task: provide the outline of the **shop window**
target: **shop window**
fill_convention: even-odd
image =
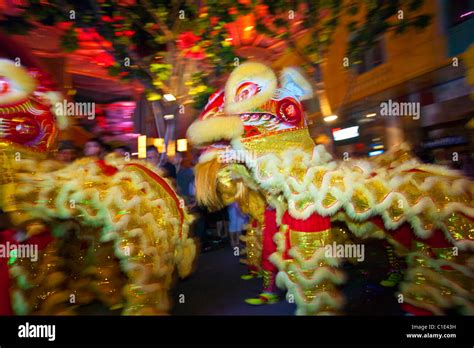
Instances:
[[[383,37],[379,37],[374,43],[372,47],[365,52],[362,58],[362,62],[358,66],[358,73],[361,74],[371,70],[376,67],[382,64],[386,61],[385,47]]]

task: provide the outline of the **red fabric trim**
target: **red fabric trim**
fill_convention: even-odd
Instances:
[[[443,232],[439,229],[435,230],[429,238],[424,239],[419,237],[415,235],[411,227],[408,223],[405,223],[398,228],[394,230],[386,230],[383,221],[381,217],[377,216],[370,219],[370,221],[380,228],[390,233],[392,237],[399,243],[405,247],[411,250],[413,240],[415,240],[423,243],[431,247],[436,248],[445,248],[453,246],[446,238]]]
[[[118,169],[116,167],[106,164],[106,162],[102,159],[96,161],[97,164],[101,169],[104,174],[108,176],[111,176],[117,173],[118,171]]]
[[[431,316],[435,315],[431,312],[425,309],[420,308],[406,303],[405,303],[401,305],[402,309],[406,312],[412,314],[416,316]]]
[[[285,260],[290,258],[288,253],[292,246],[289,234],[290,230],[297,231],[315,233],[322,232],[327,230],[331,228],[330,216],[324,217],[316,213],[314,213],[304,220],[293,218],[287,210],[282,217],[282,224],[286,225],[288,226],[288,230],[285,236],[286,248],[284,255]]]
[[[180,201],[177,195],[170,185],[161,177],[157,174],[151,170],[144,166],[137,163],[130,163],[125,165],[128,166],[135,167],[141,170],[153,180],[163,187],[175,202],[180,216],[181,226],[180,233],[180,237],[182,237],[182,225],[184,222],[184,213],[180,203]]]
[[[417,237],[415,239],[426,244],[434,248],[447,248],[452,247],[452,243],[451,243],[446,239],[445,235],[442,230],[436,229],[429,238],[425,239],[424,239]]]
[[[376,225],[376,226],[390,234],[395,240],[406,248],[411,250],[413,238],[415,237],[409,224],[405,223],[395,230],[387,230],[384,225],[382,218],[379,215],[370,219],[370,221]]]
[[[270,255],[276,251],[276,245],[273,239],[274,235],[278,232],[278,228],[276,220],[276,210],[267,208],[264,214],[264,223],[262,233],[262,269],[266,271],[272,272],[276,272],[277,270],[276,266],[272,263],[269,260]]]
[[[319,232],[327,230],[331,227],[330,216],[324,217],[316,213],[314,213],[304,220],[293,218],[287,210],[282,217],[282,224],[288,225],[291,230],[305,232]]]
[[[414,172],[427,173],[427,171],[422,170],[418,169],[414,168],[416,169],[412,169],[403,171],[404,172],[410,173]]]
[[[10,292],[10,280],[8,268],[8,258],[0,258],[0,315],[12,315],[13,313],[11,306],[10,297],[9,290]],[[8,242],[17,244],[16,243],[13,238],[15,232],[11,230],[0,231],[0,243],[5,244]]]

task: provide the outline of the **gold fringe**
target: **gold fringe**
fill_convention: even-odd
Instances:
[[[223,203],[217,193],[217,175],[222,165],[219,163],[217,158],[212,159],[212,160],[202,163],[197,164],[195,168],[195,175],[196,197],[198,203],[203,206],[206,206],[209,210],[214,211],[221,209],[224,207]]]

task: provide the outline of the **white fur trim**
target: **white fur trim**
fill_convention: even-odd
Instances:
[[[67,128],[69,124],[69,121],[67,115],[57,114],[59,113],[56,112],[57,108],[53,106],[57,105],[57,103],[61,103],[64,99],[64,96],[59,92],[49,91],[43,94],[43,98],[47,100],[50,104],[51,108],[51,111],[55,114],[56,118],[56,123],[59,129],[63,130]]]
[[[277,88],[278,81],[276,76],[272,69],[261,63],[255,62],[246,62],[235,69],[231,74],[225,86],[225,112],[228,114],[237,114],[247,112],[261,105],[270,99],[274,94]],[[242,82],[252,82],[261,86],[261,91],[255,95],[239,102],[234,101],[236,90]]]
[[[448,241],[454,243],[446,224],[446,218],[452,213],[462,213],[469,217],[474,217],[474,208],[459,200],[443,204],[441,211],[430,192],[435,188],[457,199],[458,195],[467,194],[474,191],[472,182],[442,167],[427,173],[430,175],[422,182],[413,180],[414,174],[409,170],[423,167],[429,169],[414,160],[405,162],[395,168],[381,167],[369,160],[344,161],[340,162],[331,161],[331,156],[325,152],[324,147],[315,147],[311,159],[308,153],[300,149],[290,149],[279,154],[271,153],[246,161],[247,167],[251,169],[259,186],[272,195],[282,195],[286,199],[289,214],[298,219],[305,219],[315,212],[323,216],[332,216],[342,209],[353,222],[361,222],[377,215],[382,217],[386,229],[393,230],[408,222],[418,237],[429,238],[435,229],[443,230]],[[367,199],[367,209],[363,211],[356,211],[354,196],[355,190],[362,193]],[[405,184],[414,185],[420,192],[420,199],[412,204],[408,199]],[[372,190],[376,182],[387,190],[386,196],[379,201]],[[399,220],[393,220],[388,208],[400,206],[401,214]],[[334,204],[325,207],[322,203],[327,195],[332,195],[335,199]],[[432,229],[426,230],[421,218],[423,216],[433,222]],[[342,180],[344,186],[330,185],[333,179]],[[303,169],[302,175],[294,176],[293,171],[295,167],[299,170]],[[232,141],[233,147],[238,141]],[[449,177],[443,175],[450,173]]]
[[[230,140],[240,136],[244,131],[243,123],[238,116],[220,116],[218,117],[214,117],[202,120],[195,121],[188,129],[187,136],[191,143],[197,145],[206,143],[215,142],[221,140]]]
[[[3,95],[0,95],[0,106],[12,104],[19,102],[25,99],[30,95],[31,95],[36,88],[36,82],[34,78],[28,74],[25,68],[20,66],[16,66],[14,62],[4,59],[0,59],[0,76],[4,76],[10,84],[10,91]]]
[[[219,157],[220,151],[218,150],[214,150],[212,151],[208,151],[202,154],[199,158],[199,163],[204,163],[212,160]]]

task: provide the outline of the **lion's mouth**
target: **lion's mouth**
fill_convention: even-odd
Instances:
[[[280,118],[273,113],[257,112],[255,113],[244,113],[240,114],[240,118],[243,123],[246,129],[250,129],[259,130],[251,133],[250,135],[254,135],[254,133],[262,133],[262,129],[265,132],[272,131],[281,130],[289,128],[294,127],[286,116],[282,114]]]
[[[240,114],[240,119],[245,123],[250,125],[253,123],[267,122],[273,119],[274,119],[276,123],[280,123],[281,121],[274,115],[270,113],[243,113],[245,114]]]

